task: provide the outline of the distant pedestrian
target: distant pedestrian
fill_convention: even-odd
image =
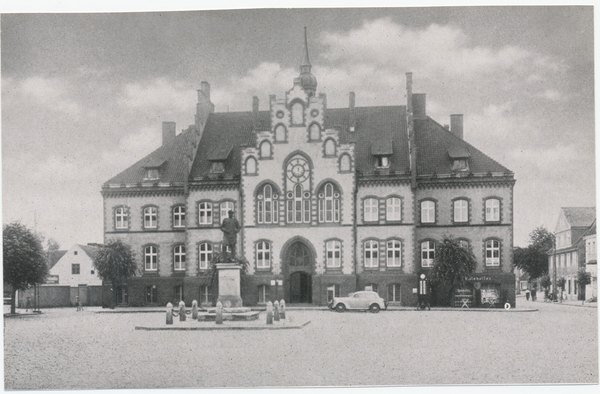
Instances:
[[[529,301],[530,297],[530,291],[528,288],[525,292],[526,300]]]
[[[532,301],[536,301],[537,299],[537,292],[535,288],[535,287],[531,289],[531,297]]]
[[[82,311],[82,306],[79,296],[76,296],[76,299],[77,311]]]

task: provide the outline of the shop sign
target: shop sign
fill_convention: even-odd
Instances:
[[[473,276],[471,277],[467,277],[466,281],[491,281],[492,279],[492,277],[486,276]]]
[[[45,284],[58,284],[59,282],[59,276],[57,275],[47,275]]]

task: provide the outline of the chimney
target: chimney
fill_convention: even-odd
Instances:
[[[200,134],[202,134],[205,125],[209,114],[214,112],[214,104],[210,100],[210,86],[208,82],[202,80],[201,85],[201,89],[197,90],[198,95],[197,110],[195,118],[196,122],[195,123],[197,129],[200,130]]]
[[[451,116],[450,114],[451,121],[450,132],[455,135],[461,139],[463,139],[463,114],[452,114]]]
[[[412,72],[407,72],[406,75],[406,80],[407,100],[407,114],[408,116],[412,116],[413,109],[412,108],[412,84],[413,86],[412,77]]]
[[[259,129],[259,99],[257,96],[253,96],[252,108],[253,114],[252,113],[253,130],[256,130],[255,131]]]
[[[356,124],[355,103],[355,93],[350,91],[349,96],[349,131],[354,133]]]
[[[422,93],[413,93],[412,96],[412,105],[413,117],[421,119],[426,118],[426,94]]]
[[[163,146],[171,142],[175,139],[176,133],[176,123],[171,121],[165,121],[163,122],[162,123],[162,144]]]

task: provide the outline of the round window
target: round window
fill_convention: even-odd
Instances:
[[[319,111],[317,109],[313,109],[311,112],[311,116],[313,117],[317,117],[319,115]]]
[[[284,113],[284,112],[280,110],[276,113],[277,118],[281,119],[282,117],[283,119]]]
[[[304,194],[304,198],[306,199],[310,198],[310,194],[309,192],[305,192]]]

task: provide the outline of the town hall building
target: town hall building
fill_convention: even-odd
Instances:
[[[214,112],[208,82],[200,83],[195,123],[177,135],[174,122],[163,122],[163,146],[103,184],[105,240],[118,237],[133,247],[140,271],[124,288],[115,289],[119,303],[131,305],[161,305],[182,300],[210,304],[216,295],[210,279],[212,257],[221,252],[223,239],[220,225],[231,209],[242,227],[237,238],[236,254],[249,262],[242,290],[244,305],[255,305],[282,298],[288,303],[326,304],[332,297],[367,288],[377,291],[389,304],[416,305],[419,277],[430,272],[440,240],[449,235],[471,247],[477,259],[476,272],[459,294],[467,305],[478,305],[490,299],[515,304],[514,279],[512,272],[514,173],[464,141],[462,115],[451,115],[450,127],[442,125],[426,115],[426,95],[412,92],[412,73],[406,73],[406,105],[357,107],[352,91],[346,108],[328,108],[326,96],[318,93],[306,44],[299,75],[283,97],[269,96],[269,111],[260,111],[258,97],[253,98],[250,112]]]

